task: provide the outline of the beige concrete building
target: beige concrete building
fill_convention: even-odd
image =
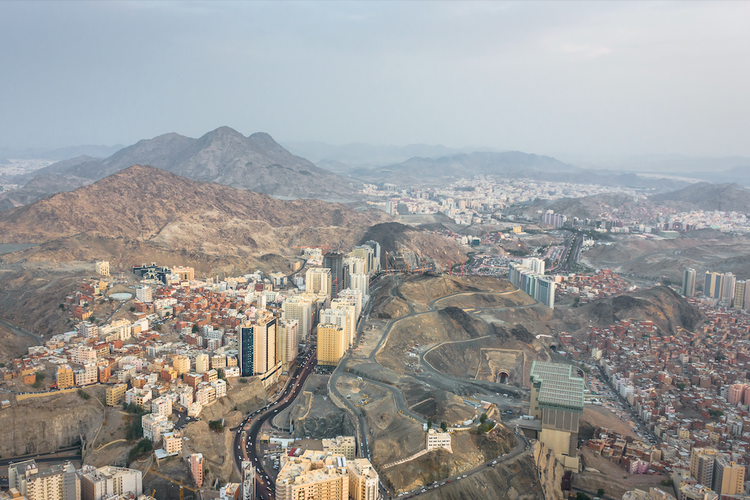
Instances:
[[[195,358],[195,372],[199,374],[203,374],[209,370],[209,356],[204,353],[199,353]]]
[[[428,429],[426,436],[426,449],[429,451],[440,448],[444,449],[452,453],[452,443],[451,434],[447,432],[441,432],[434,429]]]
[[[79,478],[76,474],[74,466],[68,462],[61,465],[55,465],[42,470],[38,468],[34,460],[22,461],[24,462],[11,463],[8,468],[8,475],[9,489],[18,491],[19,495],[25,495],[28,500],[77,500],[81,498],[81,487]]]
[[[281,469],[276,480],[276,500],[285,500],[312,499],[319,500],[349,500],[349,479],[346,464],[346,459],[342,456],[318,451],[306,450],[302,456],[290,458]]]
[[[711,448],[694,448],[691,453],[690,470],[691,476],[697,480],[699,484],[710,486],[713,482],[714,472],[714,462],[719,453],[718,450]]]
[[[95,264],[95,272],[100,275],[105,276],[109,276],[110,274],[110,266],[108,261],[96,261]]]
[[[378,486],[379,478],[372,465],[368,459],[360,458],[347,461],[347,470],[349,477],[349,495],[352,500],[377,500],[380,498]]]
[[[58,367],[56,374],[56,382],[58,389],[62,389],[74,386],[74,373],[72,369],[69,365],[62,365]]]
[[[332,282],[331,273],[331,269],[319,267],[321,268],[311,268],[306,271],[305,287],[305,291],[309,293],[321,293],[327,295],[331,295],[331,288]]]
[[[584,379],[578,375],[574,366],[567,364],[533,361],[530,377],[531,381],[530,414],[541,421],[541,430],[539,438],[545,445],[554,450],[557,458],[566,469],[578,470],[577,442],[578,438],[579,420],[584,408]]]
[[[319,324],[317,332],[317,349],[318,365],[327,366],[337,366],[346,351],[347,343],[344,329],[334,324]]]
[[[171,273],[178,275],[181,281],[194,281],[194,267],[187,267],[179,266],[171,268]]]
[[[166,433],[163,437],[163,449],[165,453],[169,456],[176,455],[180,454],[182,450],[182,438],[178,435],[174,433]]]
[[[324,452],[330,453],[336,455],[342,455],[348,460],[354,460],[356,452],[356,442],[354,436],[339,436],[334,439],[323,439],[322,444]]]
[[[353,302],[348,299],[338,298],[331,301],[331,309],[336,310],[342,310],[346,311],[346,319],[347,325],[345,329],[348,346],[352,346],[356,335],[356,324],[357,322],[356,307]]]
[[[716,458],[714,465],[713,478],[713,485],[712,489],[721,496],[728,495],[739,495],[744,493],[745,467],[741,465],[729,460],[728,457],[721,456]]]
[[[127,384],[121,384],[123,383],[112,386],[108,386],[106,389],[106,402],[107,406],[118,406],[122,401],[124,397],[127,390]]]
[[[113,495],[122,495],[131,494],[137,497],[142,494],[142,472],[139,470],[108,466],[98,468],[88,465],[84,465],[78,473],[81,483],[82,500],[102,500]]]
[[[185,374],[190,372],[190,360],[187,356],[179,355],[174,355],[172,359],[172,363],[175,370],[178,376]]]

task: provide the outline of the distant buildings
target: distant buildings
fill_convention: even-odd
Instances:
[[[540,259],[525,259],[523,265],[513,264],[509,264],[509,279],[512,284],[533,298],[551,309],[554,309],[555,299],[555,289],[556,285],[554,281],[543,276],[544,268],[544,262],[529,262],[527,266],[525,261],[537,261]],[[541,270],[541,273],[535,272],[534,267]]]
[[[542,223],[553,226],[557,228],[563,227],[568,218],[564,215],[555,213],[551,210],[549,210],[542,216]]]
[[[704,278],[704,296],[718,300],[721,300],[722,295],[724,275],[720,273],[710,272],[706,271]]]
[[[692,297],[695,295],[696,277],[696,273],[695,269],[689,268],[684,271],[683,275],[682,294],[687,297]]]
[[[342,253],[338,252],[327,252],[324,256],[324,268],[331,270],[331,296],[336,297],[340,291],[346,288],[344,281],[344,257]]]
[[[123,495],[130,494],[138,498],[142,493],[142,472],[139,470],[108,466],[97,468],[92,466],[84,465],[78,473],[80,477],[82,495],[81,496],[82,500],[104,500],[109,498],[114,495]]]

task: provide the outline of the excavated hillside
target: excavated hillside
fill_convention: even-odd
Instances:
[[[86,390],[95,396],[85,401],[74,392],[43,397],[29,398],[0,411],[0,429],[3,429],[3,437],[0,441],[0,455],[4,457],[53,452],[63,447],[69,447],[82,440],[89,442],[94,438],[104,419],[104,409],[97,397],[101,397],[103,392],[102,388],[90,388]]]
[[[576,309],[566,309],[563,314],[563,321],[570,326],[576,324],[582,328],[590,325],[601,326],[608,326],[621,320],[652,321],[663,333],[674,334],[679,329],[685,329],[691,331],[703,320],[703,316],[682,297],[670,288],[660,286],[628,295],[624,295],[598,300]]]

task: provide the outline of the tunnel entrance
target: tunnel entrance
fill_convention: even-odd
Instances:
[[[498,382],[502,384],[506,384],[508,383],[509,375],[506,371],[501,371],[498,375]]]

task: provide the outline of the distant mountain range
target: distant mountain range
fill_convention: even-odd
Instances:
[[[247,137],[228,127],[222,127],[195,139],[172,133],[145,140],[124,148],[105,159],[84,156],[59,162],[15,179],[21,184],[41,175],[56,174],[69,179],[75,179],[80,185],[95,181],[136,164],[149,165],[196,180],[218,183],[281,197],[296,198],[319,198],[337,200],[348,200],[356,192],[351,181],[316,166],[308,160],[291,154],[265,133],[257,133]]]
[[[42,245],[25,251],[28,256],[63,261],[117,256],[119,252],[137,259],[179,258],[200,264],[260,265],[257,260],[266,255],[269,262],[293,245],[351,247],[371,225],[390,220],[380,209],[361,212],[342,205],[315,200],[278,200],[267,195],[216,184],[191,180],[157,168],[136,165],[120,171],[96,182],[69,192],[55,194],[25,206],[0,212],[0,243],[38,243]]]
[[[478,175],[494,175],[509,178],[526,178],[540,180],[586,184],[595,184],[618,187],[653,188],[661,191],[679,189],[690,183],[672,179],[654,179],[636,175],[605,171],[586,170],[551,157],[512,151],[514,152],[478,152],[433,158],[416,157],[400,163],[374,168],[356,168],[349,172],[352,177],[371,182],[390,182],[400,184],[425,185],[431,184],[438,180],[466,178]]]
[[[295,154],[306,158],[324,168],[340,173],[347,173],[357,167],[380,166],[402,162],[415,157],[434,158],[464,153],[491,151],[498,152],[496,149],[479,147],[453,148],[441,145],[413,144],[405,146],[371,145],[372,144],[354,143],[338,146],[320,142],[282,142],[283,146]]]
[[[650,196],[649,200],[669,204],[677,204],[682,208],[692,208],[710,211],[738,211],[750,214],[750,191],[735,183],[715,184],[704,182],[688,185],[682,190]]]

